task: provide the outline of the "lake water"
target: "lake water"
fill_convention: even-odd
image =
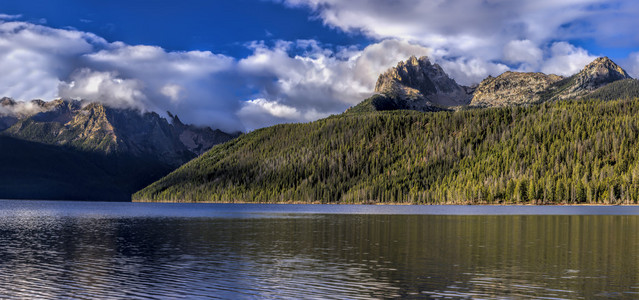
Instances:
[[[0,298],[71,298],[84,299],[107,298],[227,298],[334,298],[341,299],[410,297],[421,298],[537,298],[568,299],[602,297],[639,298],[639,207],[463,206],[360,206],[104,203],[29,201],[0,201]]]

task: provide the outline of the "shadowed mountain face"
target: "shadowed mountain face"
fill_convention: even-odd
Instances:
[[[237,134],[228,134],[220,131],[183,124],[178,117],[170,114],[171,122],[153,112],[142,113],[136,110],[111,108],[98,103],[65,100],[18,102],[4,97],[0,102],[0,134],[3,138],[0,152],[5,157],[13,157],[2,165],[4,175],[10,176],[11,180],[6,179],[0,187],[0,198],[74,199],[79,200],[129,200],[133,192],[209,149],[214,145],[236,138]],[[36,157],[39,163],[32,163]]]

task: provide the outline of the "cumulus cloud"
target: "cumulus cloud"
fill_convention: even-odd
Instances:
[[[400,0],[396,1],[374,0],[273,0],[289,6],[308,8],[327,25],[348,32],[361,33],[375,39],[393,38],[408,41],[431,48],[436,58],[444,68],[448,67],[458,81],[468,83],[489,74],[502,71],[506,65],[511,69],[521,71],[542,71],[568,75],[578,70],[593,57],[585,50],[564,41],[589,39],[601,45],[616,46],[638,46],[639,36],[634,31],[638,24],[636,16],[639,12],[639,5],[636,1],[620,0],[573,0],[565,1],[543,0],[535,1],[513,0],[492,0],[488,1],[462,0],[433,1],[429,0]]]
[[[524,70],[533,70],[537,69],[543,58],[543,51],[538,47],[530,40],[516,40],[508,42],[504,47],[503,54],[504,61],[517,64],[521,64],[520,68]]]
[[[64,98],[79,99],[77,100],[87,99],[91,101],[99,101],[110,106],[136,109],[143,110],[148,107],[147,99],[143,91],[143,85],[139,80],[133,79],[125,79],[119,78],[117,72],[99,72],[88,69],[82,69],[72,74],[70,82],[64,82],[59,85],[59,96]]]
[[[50,99],[57,96],[57,89],[61,79],[69,76],[74,70],[74,66],[78,64],[83,54],[93,51],[97,47],[106,44],[104,40],[93,34],[75,31],[63,30],[22,22],[0,22],[0,69],[4,71],[0,72],[0,94],[22,99],[31,99],[35,98]]]
[[[79,98],[91,101],[99,101],[111,106],[137,108],[143,110],[155,110],[161,113],[167,110],[180,115],[184,120],[201,125],[208,125],[230,131],[243,129],[241,121],[235,114],[241,106],[240,98],[236,93],[242,89],[242,83],[234,69],[236,62],[234,58],[203,51],[170,52],[156,46],[130,45],[119,42],[109,42],[93,34],[70,29],[57,29],[25,22],[0,22],[0,74],[0,95],[8,96],[21,100],[39,99],[50,100],[58,97]]]
[[[253,54],[239,61],[238,69],[248,80],[248,85],[258,90],[255,97],[244,103],[239,115],[245,120],[249,120],[248,129],[256,128],[254,120],[267,117],[267,124],[282,122],[308,121],[333,114],[340,113],[371,95],[377,78],[382,72],[412,55],[426,55],[430,53],[429,49],[415,44],[394,40],[386,40],[360,50],[345,48],[336,51],[330,50],[313,40],[302,40],[293,42],[280,41],[270,48],[262,43],[255,43],[250,46],[255,50]],[[295,108],[295,113],[290,110],[284,108]],[[281,111],[286,111],[287,115],[281,115]]]
[[[639,52],[633,52],[622,63],[629,75],[634,78],[639,78]]]
[[[431,1],[400,0],[396,1],[374,0],[282,0],[286,5],[309,7],[326,24],[348,32],[361,32],[375,38],[397,38],[416,42],[435,48],[447,49],[453,56],[473,52],[478,56],[493,59],[501,57],[499,51],[494,51],[496,45],[498,50],[511,40],[520,40],[524,37],[537,43],[556,38],[566,38],[585,33],[573,30],[576,26],[569,26],[571,22],[595,19],[604,12],[613,12],[612,8],[601,4],[610,4],[607,0],[584,0],[554,1],[550,0],[530,1],[517,0],[513,1],[495,0],[487,1],[465,0]]]
[[[566,42],[555,42],[550,48],[550,57],[546,60],[541,68],[542,72],[550,74],[554,74],[566,76],[572,75],[580,71],[584,66],[593,61],[596,57],[589,54],[585,49],[574,46]]]
[[[368,46],[337,47],[312,40],[252,42],[247,45],[252,53],[240,59],[206,51],[168,51],[158,46],[130,45],[120,42],[109,42],[96,35],[72,29],[57,29],[15,20],[20,16],[0,16],[0,94],[23,100],[38,98],[48,100],[58,97],[81,98],[116,106],[163,112],[167,110],[179,115],[182,120],[201,125],[208,125],[225,130],[249,130],[278,123],[310,121],[341,112],[371,95],[376,79],[380,73],[413,55],[426,55],[439,64],[460,84],[471,85],[479,82],[488,75],[496,76],[509,69],[571,75],[595,58],[584,49],[563,41],[569,38],[595,38],[601,32],[612,33],[612,29],[594,23],[596,18],[607,20],[615,13],[628,29],[633,19],[624,17],[628,12],[639,12],[636,7],[627,2],[617,5],[605,5],[603,0],[536,1],[474,0],[423,1],[409,0],[388,1],[380,0],[273,0],[291,6],[307,7],[328,26],[347,32],[360,32],[374,41]],[[639,56],[628,58],[628,65],[639,66]],[[639,67],[630,73],[639,73]]]
[[[263,42],[254,42],[247,46],[253,51],[245,58],[239,59],[206,51],[168,51],[160,47],[145,45],[130,45],[120,42],[109,42],[95,35],[71,29],[57,29],[24,22],[0,22],[0,66],[4,71],[0,76],[0,94],[23,100],[37,98],[49,100],[59,97],[97,101],[111,106],[163,112],[169,110],[188,122],[220,128],[226,131],[252,129],[276,123],[309,121],[344,111],[348,107],[356,104],[371,94],[378,75],[390,67],[412,55],[430,55],[430,49],[410,42],[395,40],[385,40],[362,49],[354,47],[329,47],[315,40],[277,41],[269,45]]]

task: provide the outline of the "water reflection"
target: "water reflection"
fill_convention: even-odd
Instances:
[[[632,298],[639,297],[639,264],[635,250],[639,245],[639,216],[518,216],[356,215],[293,215],[265,218],[151,217],[73,216],[49,214],[5,213],[0,218],[0,297],[15,298],[182,298],[206,297],[235,298],[269,297],[286,298],[392,298],[396,297],[501,298],[525,297],[582,298],[621,296]]]

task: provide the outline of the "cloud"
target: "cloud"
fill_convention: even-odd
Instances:
[[[46,110],[46,108],[35,103],[30,101],[19,101],[11,105],[0,105],[0,116],[26,116],[35,114]]]
[[[0,13],[0,20],[14,20],[22,18],[22,15],[20,14],[15,15],[5,14]]]
[[[634,52],[629,55],[627,59],[623,61],[623,65],[625,66],[627,71],[631,77],[635,78],[639,78],[639,52]]]
[[[235,114],[241,106],[241,98],[248,97],[235,94],[242,91],[243,81],[234,69],[237,62],[234,58],[205,51],[168,51],[156,46],[137,45],[133,46],[118,42],[109,42],[93,34],[70,29],[57,29],[25,22],[0,22],[0,78],[0,95],[12,97],[21,100],[39,99],[50,100],[58,97],[79,98],[92,101],[99,101],[112,106],[137,108],[143,110],[153,110],[163,113],[168,110],[181,116],[183,120],[202,125],[208,125],[230,131],[243,129],[242,123]]]
[[[459,0],[442,1],[320,0],[285,0],[287,5],[308,7],[328,25],[349,32],[362,32],[375,40],[364,48],[357,46],[334,46],[312,39],[288,41],[257,41],[247,44],[250,54],[242,59],[205,51],[170,51],[153,45],[130,45],[120,42],[109,42],[94,34],[71,29],[58,29],[0,17],[0,90],[0,94],[23,100],[38,98],[48,100],[58,97],[81,98],[119,107],[130,107],[162,113],[169,110],[187,122],[219,128],[228,131],[252,129],[283,122],[304,122],[340,113],[371,95],[378,75],[411,55],[428,56],[461,84],[469,85],[477,83],[488,75],[497,75],[509,69],[547,72],[568,75],[577,71],[594,58],[584,49],[556,39],[583,34],[571,21],[588,19],[595,13],[606,9],[593,6],[600,1],[503,1],[499,0],[481,1]]]
[[[520,68],[524,70],[533,70],[537,69],[543,58],[543,51],[538,47],[530,40],[514,40],[507,43],[504,47],[503,54],[503,58],[506,62],[518,64],[521,64]]]
[[[585,49],[574,46],[566,42],[555,42],[550,48],[550,57],[545,61],[541,67],[541,71],[548,74],[554,74],[566,76],[572,75],[580,71],[583,67],[597,58],[589,54]]]
[[[131,79],[121,79],[116,72],[99,72],[88,69],[82,69],[72,74],[70,82],[61,82],[59,88],[59,96],[64,98],[79,99],[87,99],[91,101],[97,101],[113,107],[130,108],[144,110],[148,107],[147,99],[143,91],[143,85],[139,80]]]
[[[104,40],[93,34],[76,31],[63,30],[22,22],[0,22],[0,81],[0,94],[22,99],[28,100],[36,98],[49,99],[57,97],[57,89],[62,78],[66,78],[75,70],[75,66],[79,64],[83,54],[91,52],[97,47],[106,44]]]
[[[229,131],[236,130],[253,129],[280,122],[294,122],[309,121],[341,112],[371,95],[377,76],[390,67],[412,55],[430,55],[430,49],[410,42],[387,39],[364,48],[326,46],[315,40],[277,41],[268,46],[263,42],[254,42],[248,45],[253,52],[245,58],[239,59],[206,51],[168,51],[158,46],[130,45],[120,42],[109,42],[93,34],[70,29],[59,29],[23,22],[0,22],[0,69],[5,70],[0,76],[0,94],[23,100],[37,98],[48,100],[60,97],[98,101],[111,106],[153,110],[163,114],[167,110],[179,115],[185,121],[201,125],[207,125]]]
[[[396,1],[376,0],[274,0],[292,7],[306,7],[328,26],[350,33],[360,33],[376,40],[389,39],[403,40],[431,48],[434,57],[444,68],[448,68],[457,81],[468,83],[490,73],[502,71],[506,65],[511,69],[521,71],[549,71],[565,75],[574,72],[592,57],[586,50],[565,41],[589,41],[600,45],[634,47],[639,46],[639,36],[634,32],[639,24],[636,17],[639,12],[639,2],[626,0],[570,0],[566,1],[544,0],[535,1],[511,0],[490,0],[486,1],[466,0],[400,0]]]
[[[250,47],[254,50],[253,54],[238,61],[238,70],[247,80],[247,84],[256,90],[255,95],[244,103],[239,115],[249,129],[256,129],[256,120],[268,114],[266,123],[310,121],[322,117],[343,112],[347,108],[356,104],[371,95],[376,81],[379,74],[412,55],[429,55],[430,49],[415,44],[394,40],[386,40],[369,46],[361,50],[350,48],[344,48],[334,51],[313,40],[299,40],[294,42],[280,41],[270,48],[262,43],[253,43]],[[296,109],[294,114],[289,110],[281,110],[288,107]],[[286,116],[279,114],[283,111],[287,111]]]
[[[488,59],[500,57],[499,52],[494,53],[495,45],[500,49],[508,42],[514,40],[528,39],[536,43],[556,38],[565,38],[584,33],[566,29],[575,21],[596,19],[598,13],[612,11],[609,7],[596,5],[610,2],[601,0],[580,0],[558,1],[547,0],[533,1],[516,1],[493,0],[487,1],[465,0],[431,1],[400,0],[396,1],[374,0],[283,0],[286,5],[308,7],[327,25],[349,32],[361,32],[376,39],[395,38],[415,42],[435,48],[447,49],[453,55],[472,52]]]

